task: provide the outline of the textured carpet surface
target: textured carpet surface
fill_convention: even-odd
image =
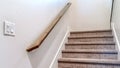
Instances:
[[[62,59],[61,57],[58,61],[58,68],[120,68],[120,61],[118,59],[118,53],[116,49],[115,48],[115,43],[114,38],[112,34],[112,31],[110,30],[99,30],[97,31],[91,31],[75,32],[70,32],[70,36],[68,38],[68,43],[65,44],[65,50],[62,51]]]

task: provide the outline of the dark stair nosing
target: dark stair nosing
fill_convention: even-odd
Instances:
[[[85,39],[96,38],[113,38],[113,36],[92,36],[86,37],[88,36],[84,37],[86,36],[82,37],[74,37],[71,36],[67,38],[70,39],[80,39],[87,38]]]
[[[119,53],[115,50],[108,50],[96,49],[98,50],[92,49],[73,49],[75,50],[71,49],[65,49],[67,50],[63,50],[62,53],[91,53],[104,54],[117,54]]]
[[[106,46],[109,45],[107,46],[111,45],[115,46],[114,42],[113,44],[109,43],[111,44],[78,44],[66,43],[66,46],[73,46],[71,45],[75,46],[79,46],[77,45],[82,46],[83,46],[87,45],[85,46],[90,45],[97,45],[95,46],[100,45],[102,46],[102,45]]]
[[[76,58],[61,58],[57,61],[59,62],[66,63],[84,63],[97,64],[107,64],[116,65],[120,65],[120,61],[118,60],[112,60],[108,59],[110,60],[104,59],[86,59],[80,58],[82,59]]]
[[[89,33],[102,32],[112,32],[112,30],[95,30],[93,31],[74,31],[70,32],[70,34],[83,33]]]
[[[69,42],[64,45],[115,45],[115,42],[93,42],[95,43],[91,42]]]

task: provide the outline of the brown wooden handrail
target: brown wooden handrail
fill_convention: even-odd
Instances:
[[[56,17],[51,23],[45,30],[38,39],[39,40],[36,40],[34,44],[28,47],[26,50],[29,52],[39,47],[50,33],[59,21],[63,16],[68,9],[71,5],[71,3],[67,3],[67,5],[65,5],[65,6]]]

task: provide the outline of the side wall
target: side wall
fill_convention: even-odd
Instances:
[[[112,22],[114,26],[114,29],[116,33],[116,39],[117,41],[116,41],[117,42],[117,49],[119,50],[119,57],[120,57],[120,44],[119,43],[120,43],[120,0],[114,0],[114,5],[113,5],[113,15],[112,15],[113,17],[112,17]],[[120,58],[119,59],[120,59]]]
[[[26,51],[26,48],[33,43],[50,23],[58,13],[63,7],[66,4],[67,0],[0,0],[0,55],[0,68],[32,68],[31,64],[30,63],[28,55]],[[5,36],[3,34],[3,22],[6,20],[12,22],[14,22],[16,25],[16,35],[15,37]],[[46,45],[46,48],[49,48],[49,46],[47,47]],[[44,68],[46,67],[41,67]]]
[[[110,18],[111,10],[112,0],[70,0],[72,3],[72,5],[69,12],[71,14],[67,17],[70,18],[70,22],[68,23],[70,23],[71,31],[82,31],[95,30],[99,30],[110,29]]]
[[[113,22],[117,33],[117,35],[120,43],[120,0],[114,0],[114,4],[113,11],[112,24]]]
[[[59,67],[57,66],[57,62],[55,61],[57,61],[56,57],[57,58],[60,56],[55,57],[57,52],[59,49],[59,48],[62,49],[61,47],[62,47],[65,45],[62,46],[61,43],[62,43],[64,39],[63,39],[68,32],[69,32],[68,29],[68,24],[64,22],[66,21],[64,21],[65,15],[58,23],[49,35],[38,49],[31,51],[33,52],[28,53],[31,63],[33,67],[34,68],[48,68],[52,67],[53,68],[54,65],[54,68],[55,68]],[[53,62],[53,65],[51,65],[51,62]],[[52,60],[55,59],[56,59],[56,60]]]

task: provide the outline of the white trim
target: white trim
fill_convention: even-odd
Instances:
[[[49,68],[53,68],[52,67],[56,60],[59,54],[59,53],[61,50],[64,44],[67,37],[68,37],[69,31],[68,29],[59,47],[57,52],[56,52],[55,56],[52,61],[49,67]]]
[[[117,45],[117,49],[120,50],[120,45],[117,35],[115,28],[114,23],[111,23],[112,30],[114,35],[115,41]]]
[[[120,45],[117,34],[116,32],[114,23],[111,23],[111,26],[113,33],[116,44],[116,48],[118,51],[119,55],[118,54],[118,59],[120,59],[119,57],[120,57]]]

